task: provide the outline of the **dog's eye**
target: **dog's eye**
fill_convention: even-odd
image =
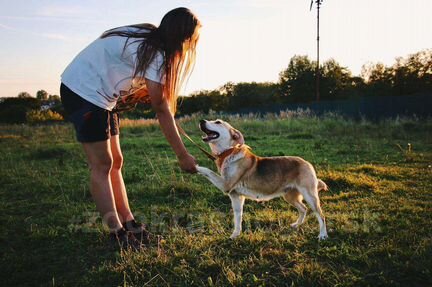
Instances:
[[[214,122],[217,124],[221,124],[221,121],[218,120]]]

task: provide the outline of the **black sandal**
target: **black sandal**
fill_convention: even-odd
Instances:
[[[123,224],[125,230],[132,233],[136,238],[138,240],[144,244],[146,244],[146,245],[150,243],[150,233],[147,229],[145,225],[141,223],[137,223],[135,220],[131,220],[124,223]]]
[[[138,251],[142,249],[143,247],[140,240],[137,239],[132,232],[128,232],[125,228],[122,228],[118,230],[110,233],[110,238],[112,242],[116,243],[123,249],[130,249],[134,251]]]

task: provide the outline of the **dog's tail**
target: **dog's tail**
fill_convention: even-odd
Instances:
[[[326,183],[324,182],[320,179],[318,179],[318,188],[317,186],[318,191],[328,191],[329,189]]]

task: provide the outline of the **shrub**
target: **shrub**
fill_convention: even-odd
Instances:
[[[61,121],[63,120],[63,116],[56,112],[49,110],[42,111],[38,110],[33,110],[28,112],[27,111],[26,118],[28,123],[37,123],[50,121]]]

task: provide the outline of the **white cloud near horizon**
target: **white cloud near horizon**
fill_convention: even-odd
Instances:
[[[71,43],[75,43],[77,41],[82,40],[82,39],[70,37],[63,34],[55,33],[50,33],[36,32],[29,30],[12,27],[4,24],[0,23],[0,28],[2,28],[6,30],[20,33],[34,36],[39,37],[41,37],[49,39],[58,40]]]

